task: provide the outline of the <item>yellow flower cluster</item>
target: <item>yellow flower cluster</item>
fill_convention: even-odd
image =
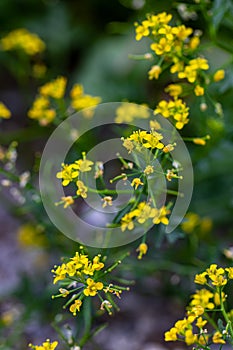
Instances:
[[[99,293],[101,290],[105,295],[108,302],[104,303],[104,307],[110,314],[111,312],[112,304],[111,293],[119,297],[123,290],[127,290],[129,289],[111,284],[113,283],[105,285],[102,281],[98,281],[120,263],[120,261],[114,264],[114,266],[102,272],[105,265],[101,260],[101,255],[95,255],[91,261],[87,254],[76,252],[75,256],[71,258],[65,263],[63,263],[59,266],[55,266],[52,271],[54,274],[54,279],[53,283],[55,284],[60,281],[62,281],[62,288],[59,289],[60,294],[52,297],[64,297],[71,296],[65,307],[70,305],[69,310],[73,313],[74,317],[80,310],[85,297],[93,297],[97,295],[102,302],[101,304],[103,307],[103,299]]]
[[[186,106],[185,102],[184,102],[180,99],[175,99],[177,100],[172,100],[168,101],[164,100],[160,101],[156,108],[154,112],[155,115],[160,114],[166,118],[172,117],[175,121],[175,125],[177,129],[181,129],[185,126],[184,125],[188,123],[189,119],[188,120],[189,111],[189,107]]]
[[[38,120],[41,126],[45,126],[49,124],[53,121],[56,116],[56,112],[54,108],[50,108],[50,102],[48,98],[43,96],[37,96],[33,103],[32,107],[31,108],[28,112],[28,117],[32,119]]]
[[[182,230],[186,233],[188,234],[192,233],[196,230],[200,231],[201,233],[205,233],[209,232],[212,228],[213,224],[211,219],[209,217],[205,217],[201,218],[198,214],[191,212],[190,212],[186,214],[184,220],[181,225]]]
[[[57,348],[58,343],[57,341],[51,342],[50,341],[48,338],[42,345],[35,345],[29,344],[29,347],[35,350],[55,350],[56,346]]]
[[[101,103],[101,98],[96,96],[92,96],[84,93],[84,91],[83,86],[79,84],[75,84],[70,92],[71,102],[71,106],[77,111],[84,110],[82,109],[93,107]],[[88,109],[90,110],[85,111],[84,116],[90,119],[93,115],[94,109]]]
[[[9,109],[1,102],[0,103],[0,118],[7,119],[9,119],[11,117],[11,113]]]
[[[221,287],[227,284],[230,279],[233,279],[233,267],[225,268],[218,268],[216,264],[212,264],[207,270],[202,273],[195,276],[195,283],[203,285],[210,285],[210,284],[217,287]]]
[[[210,68],[206,58],[197,56],[196,52],[199,46],[200,42],[199,36],[190,28],[188,28],[184,25],[173,26],[169,25],[173,15],[164,12],[156,15],[148,15],[146,19],[140,24],[136,23],[136,40],[140,40],[144,37],[149,37],[153,41],[150,47],[157,57],[157,62],[151,68],[148,73],[150,79],[158,79],[163,70],[169,68],[171,74],[176,74],[179,79],[185,79],[185,91],[183,92],[182,86],[178,84],[171,84],[164,90],[174,98],[174,101],[161,100],[155,110],[155,114],[160,113],[166,118],[173,117],[175,121],[175,125],[177,129],[182,129],[188,122],[189,109],[183,101],[177,97],[183,93],[188,94],[190,89],[187,85],[192,84],[191,88],[196,96],[204,96],[207,85],[212,81],[217,82],[223,79],[225,74],[223,69],[216,71],[211,80],[206,72]],[[147,55],[152,55],[148,53]]]
[[[4,37],[0,41],[2,49],[5,51],[9,51],[17,49],[20,49],[24,51],[27,55],[32,56],[44,51],[45,49],[45,43],[40,39],[38,35],[31,33],[26,29],[22,28],[24,29],[18,29],[14,30],[9,33]]]
[[[76,183],[77,189],[76,194],[81,197],[86,199],[88,188],[84,185],[83,181],[79,180],[79,176],[80,172],[82,173],[91,171],[92,169],[92,165],[95,164],[91,161],[86,159],[86,155],[85,152],[82,153],[83,159],[76,160],[74,163],[70,164],[62,164],[62,171],[58,172],[56,176],[58,179],[62,179],[62,184],[63,186],[67,186],[72,182]],[[65,208],[74,203],[72,196],[62,197],[62,201],[64,204]]]
[[[183,320],[178,320],[172,328],[165,333],[165,341],[174,341],[179,340],[183,341],[188,345],[196,344],[201,348],[208,346],[212,343],[219,344],[225,344],[228,334],[228,330],[232,334],[232,327],[229,328],[231,313],[226,313],[224,305],[226,298],[223,288],[229,280],[233,279],[233,267],[225,268],[218,268],[217,264],[212,264],[202,273],[195,276],[194,283],[205,285],[212,290],[204,288],[196,291],[196,293],[191,296],[192,298],[187,308],[187,315]],[[210,335],[204,327],[211,318],[211,311],[216,312],[216,311],[224,313],[224,318],[227,323],[225,329],[221,329],[216,328],[215,332]],[[213,319],[212,325],[215,324]]]
[[[28,113],[28,118],[35,119],[39,121],[40,125],[45,126],[49,124],[53,121],[56,116],[56,111],[52,104],[52,99],[58,100],[64,97],[67,80],[65,77],[59,77],[52,81],[47,83],[39,88],[39,94],[34,101],[32,106]]]
[[[56,99],[60,99],[64,97],[67,81],[67,80],[65,77],[61,76],[52,81],[47,83],[39,88],[39,92],[42,96],[46,97],[50,97]]]
[[[62,120],[67,116],[66,111],[67,107],[64,100],[66,89],[67,84],[67,80],[64,76],[60,76],[55,79],[45,84],[38,89],[38,94],[34,101],[32,106],[28,112],[28,117],[39,121],[40,125],[45,126],[51,123],[55,118],[57,113]],[[93,97],[89,95],[84,94],[82,85],[75,84],[72,89],[70,93],[71,99],[71,105],[75,110],[79,111],[86,108],[95,106],[101,102],[101,99],[98,97]],[[84,116],[87,117],[92,117],[94,109],[89,110],[85,111]]]
[[[139,105],[126,103],[122,103],[116,110],[116,114],[115,121],[117,123],[129,123],[135,120],[136,119],[147,119],[150,117],[150,113],[148,108],[146,104]]]
[[[140,131],[140,130],[133,132],[130,136],[126,138],[122,138],[123,144],[123,146],[127,149],[130,154],[134,149],[140,151],[142,148],[151,149],[151,150],[156,149],[162,150],[166,153],[171,151],[174,149],[173,145],[169,144],[165,146],[161,141],[163,138],[162,134],[157,132],[153,129],[149,132],[145,131]]]
[[[129,230],[133,230],[135,226],[135,220],[140,224],[144,224],[147,220],[152,219],[153,224],[158,224],[163,223],[164,225],[168,225],[169,221],[167,217],[167,215],[171,212],[164,206],[159,209],[150,206],[148,203],[144,202],[140,202],[136,208],[123,216],[121,220],[121,229],[123,232],[127,229]]]

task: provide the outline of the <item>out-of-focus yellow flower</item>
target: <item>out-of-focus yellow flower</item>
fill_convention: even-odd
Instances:
[[[217,70],[214,75],[213,78],[214,81],[217,82],[223,80],[225,76],[225,71],[222,69],[218,70]]]
[[[24,29],[18,29],[14,30],[9,33],[4,37],[1,40],[1,45],[3,50],[5,51],[9,51],[17,49],[21,49],[22,50],[27,54],[31,56],[35,55],[45,50],[45,43],[41,40],[37,34],[30,33],[28,30],[23,28]]]
[[[204,92],[204,88],[199,85],[196,85],[195,89],[194,90],[195,95],[198,96],[203,96],[205,91]]]
[[[18,230],[18,240],[21,246],[25,248],[26,247],[31,247],[35,246],[40,247],[44,247],[46,244],[46,239],[44,235],[43,234],[43,227],[37,225],[37,226],[36,226],[29,223],[22,225]]]
[[[9,119],[11,117],[11,113],[9,109],[6,107],[4,103],[0,102],[0,118],[7,119]]]
[[[65,77],[61,76],[62,77],[59,77],[50,82],[46,83],[46,84],[40,87],[39,92],[42,96],[49,97],[51,97],[55,99],[60,99],[64,97],[67,80]]]

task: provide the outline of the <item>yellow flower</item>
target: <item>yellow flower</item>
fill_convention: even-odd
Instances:
[[[48,98],[43,96],[37,96],[33,103],[33,104],[31,108],[28,112],[28,117],[32,119],[37,119],[42,126],[46,126],[47,125],[53,121],[56,115],[56,113],[54,109],[49,109],[49,103],[50,103]]]
[[[170,116],[170,112],[168,106],[168,102],[164,100],[160,101],[156,108],[154,112],[155,116],[156,114],[160,114],[166,118],[168,118]]]
[[[155,224],[163,223],[164,225],[168,225],[169,221],[167,217],[166,217],[170,212],[170,210],[169,210],[164,206],[160,208],[156,213],[154,217],[153,222]]]
[[[188,329],[185,333],[185,341],[188,346],[195,343],[197,340],[197,335],[193,334],[192,330],[190,329]]]
[[[0,118],[7,119],[9,119],[11,117],[11,113],[9,109],[1,102],[0,103]]]
[[[45,50],[45,44],[38,36],[38,35],[30,33],[27,29],[16,29],[7,34],[6,36],[1,39],[1,43],[3,50],[8,51],[16,49],[20,49],[22,50],[27,54],[31,56],[39,53]]]
[[[122,217],[121,222],[121,229],[123,233],[126,229],[131,230],[135,227],[134,226],[133,219],[135,215],[134,216],[133,212],[131,212],[126,214]]]
[[[216,332],[215,332],[212,338],[213,343],[218,344],[224,344],[226,343],[224,339],[221,338],[223,337],[222,334],[218,331]]]
[[[82,181],[78,180],[76,183],[76,184],[78,187],[77,192],[76,190],[77,195],[81,196],[83,198],[87,198],[87,192],[88,188],[86,187]]]
[[[150,123],[150,129],[154,130],[158,130],[162,128],[161,127],[160,123],[155,120],[151,120]]]
[[[150,113],[148,109],[146,104],[136,105],[132,103],[125,103],[123,102],[116,110],[116,115],[115,122],[118,123],[129,123],[133,121],[135,119],[146,119],[150,117]]]
[[[45,96],[51,97],[55,99],[60,99],[64,97],[67,80],[66,78],[61,76],[52,81],[47,83],[41,87],[40,87],[39,91],[41,95],[47,97]]]
[[[67,197],[63,197],[61,198],[64,204],[64,208],[66,208],[74,203],[74,201],[72,197],[73,196],[65,196]]]
[[[206,289],[200,289],[202,290],[197,290],[195,294],[192,295],[192,299],[193,298],[190,303],[191,306],[200,306],[204,308],[205,309],[214,309],[214,303],[209,300],[212,299],[214,295],[213,293]]]
[[[157,55],[162,55],[171,51],[171,41],[167,40],[168,39],[164,37],[159,40],[159,43],[152,43],[150,47],[156,54]]]
[[[66,264],[63,263],[61,266],[56,267],[55,271],[53,268],[52,272],[56,275],[54,277],[53,284],[57,283],[60,280],[64,280],[66,277],[67,270],[66,269]]]
[[[34,225],[28,223],[21,226],[20,227],[18,231],[18,240],[19,242],[22,247],[29,247],[33,246],[42,247],[46,245],[46,240],[44,235],[42,235],[43,231],[43,227]]]
[[[206,279],[207,272],[204,272],[200,274],[196,274],[194,281],[196,284],[200,284],[203,285],[207,283],[207,277]]]
[[[95,296],[98,292],[98,291],[103,289],[103,287],[104,287],[102,282],[95,282],[93,279],[89,278],[88,278],[86,282],[87,283],[87,287],[85,288],[83,292],[85,296]]]
[[[154,171],[154,167],[150,165],[146,166],[146,167],[144,171],[144,174],[148,176],[149,175],[153,173]]]
[[[177,328],[174,327],[169,330],[170,331],[165,332],[165,341],[176,341],[178,339],[177,336]]]
[[[203,96],[205,91],[204,92],[204,88],[199,85],[196,85],[195,89],[194,90],[195,95],[198,96]]]
[[[162,71],[160,66],[158,65],[154,65],[154,67],[153,65],[148,73],[149,75],[149,80],[151,80],[155,78],[156,79],[158,79],[161,72]]]
[[[92,167],[93,164],[95,164],[91,161],[86,159],[85,153],[83,151],[83,159],[80,159],[76,161],[75,162],[76,165],[77,163],[79,171],[82,172],[86,172],[91,171]]]
[[[93,109],[91,109],[87,110],[84,114],[85,117],[90,118],[93,116],[94,111],[94,107],[100,103],[102,98],[93,96],[86,94],[84,94],[84,91],[83,86],[79,84],[75,84],[72,89],[71,88],[70,94],[72,101],[71,100],[71,105],[75,110],[79,111],[83,109],[93,107]]]
[[[202,138],[194,138],[193,141],[193,143],[198,145],[205,146],[206,145],[206,141]]]
[[[188,233],[192,233],[195,228],[199,225],[200,221],[200,217],[195,213],[190,212],[185,215],[185,220],[186,221],[182,222],[181,227],[184,232],[190,234]]]
[[[70,97],[73,99],[75,99],[83,95],[84,91],[83,86],[80,84],[75,84],[72,88],[70,92]]]
[[[78,299],[76,299],[74,303],[70,306],[69,310],[72,312],[75,317],[76,315],[77,310],[79,313],[82,303],[82,301]]]
[[[164,146],[163,151],[164,153],[168,153],[174,150],[174,147],[176,144],[171,145],[173,144],[166,144],[168,145]]]
[[[75,256],[70,259],[74,261],[76,265],[76,269],[82,267],[82,265],[86,265],[84,264],[88,263],[88,256],[83,254],[81,254],[78,252],[76,252]]]
[[[102,207],[105,208],[107,205],[112,206],[112,197],[110,196],[104,196],[106,197],[102,198],[103,203]]]
[[[144,183],[139,179],[141,178],[134,178],[131,183],[132,188],[133,187],[135,187],[135,189],[137,189],[139,185],[144,185]]]
[[[79,174],[78,169],[79,169],[78,165],[74,164],[67,165],[63,163],[62,166],[62,171],[58,172],[56,175],[57,178],[63,180],[62,183],[63,186],[66,186],[76,178],[77,178]]]
[[[93,259],[93,261],[92,266],[93,270],[97,271],[101,270],[104,266],[104,263],[100,262],[100,256],[95,256]]]
[[[142,39],[142,37],[144,37],[149,36],[150,32],[148,28],[149,26],[149,21],[144,21],[143,20],[142,25],[138,25],[136,22],[136,30],[135,28],[136,36],[136,40],[138,41]]]
[[[179,40],[184,41],[188,36],[192,34],[193,30],[190,28],[185,27],[185,25],[179,25],[181,26],[173,27],[172,29],[172,33],[176,35],[176,36]]]
[[[147,220],[150,218],[154,218],[155,216],[158,212],[158,210],[154,208],[152,208],[145,202],[140,202],[137,208],[137,219],[138,223],[142,224]]]
[[[214,81],[217,82],[223,80],[225,76],[225,71],[222,69],[218,70],[217,70],[214,75],[213,78]]]
[[[165,89],[165,92],[169,93],[169,95],[175,98],[176,98],[182,93],[182,89],[183,90],[181,85],[177,84],[172,84],[168,85]]]
[[[141,260],[143,255],[145,255],[147,253],[148,247],[146,243],[141,243],[137,249],[138,250],[135,250],[139,252],[138,257],[139,260]]]
[[[63,298],[64,296],[64,298],[68,296],[70,292],[66,289],[62,288],[60,288],[59,291],[61,294]]]
[[[58,343],[57,341],[51,342],[50,341],[48,338],[42,345],[39,345],[41,346],[29,344],[29,348],[30,347],[35,350],[55,350],[56,346],[57,348]]]
[[[225,268],[225,271],[228,272],[228,277],[229,279],[233,279],[233,267],[228,267],[230,268]]]
[[[221,304],[220,299],[220,292],[215,292],[214,295],[214,304],[218,306]],[[226,296],[224,292],[222,290],[221,294],[221,298],[223,302],[226,300]]]
[[[190,49],[194,50],[199,46],[200,42],[200,40],[198,36],[193,36],[190,40],[189,45]]]
[[[151,131],[150,134],[146,134],[144,137],[145,143],[143,143],[143,145],[145,148],[149,148],[153,149],[155,148],[159,149],[163,149],[164,145],[164,144],[159,141],[164,138],[163,137],[163,136],[155,131]]]
[[[197,321],[196,322],[196,326],[201,329],[204,327],[207,322],[207,320],[203,320],[202,317],[198,317]]]
[[[208,61],[204,58],[198,57],[198,58],[190,60],[189,63],[189,64],[192,68],[193,69],[197,70],[199,69],[204,70],[208,70],[209,68]]]

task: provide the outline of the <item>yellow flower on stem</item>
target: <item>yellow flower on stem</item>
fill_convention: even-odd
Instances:
[[[98,292],[98,291],[102,290],[104,286],[102,282],[95,282],[93,279],[89,278],[88,278],[86,282],[87,283],[87,287],[85,288],[83,292],[85,296],[95,296]]]
[[[75,317],[76,315],[77,310],[79,313],[82,303],[82,301],[78,299],[76,299],[74,303],[70,306],[69,310],[72,312]]]
[[[76,184],[78,187],[77,192],[76,190],[76,194],[82,197],[83,198],[87,198],[87,192],[88,188],[86,187],[82,181],[78,180],[76,183]]]
[[[213,343],[218,344],[224,344],[226,343],[224,339],[221,337],[223,337],[221,333],[218,331],[216,332],[215,332],[212,338]]]
[[[147,253],[148,247],[146,243],[141,243],[137,249],[135,250],[139,252],[138,257],[139,260],[141,260],[143,255],[145,255]]]
[[[137,189],[139,185],[144,185],[144,183],[139,179],[141,178],[134,178],[131,183],[132,188],[133,187],[135,187],[135,189]]]
[[[102,207],[105,208],[107,205],[112,206],[112,197],[110,196],[106,196],[102,198],[103,203]]]
[[[158,65],[154,65],[154,67],[153,65],[148,73],[149,75],[149,80],[155,79],[157,80],[162,71],[160,66]]]
[[[76,178],[78,177],[79,173],[78,169],[79,169],[78,165],[74,164],[67,165],[63,163],[62,166],[62,171],[58,172],[56,175],[57,178],[63,180],[62,183],[63,186],[66,186]]]
[[[64,204],[64,208],[66,208],[74,203],[74,200],[72,196],[65,196],[67,197],[63,197],[61,198]]]

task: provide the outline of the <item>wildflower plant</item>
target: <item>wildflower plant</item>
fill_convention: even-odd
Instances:
[[[219,344],[220,349],[222,345],[227,343],[233,345],[232,310],[227,309],[227,295],[224,291],[226,285],[230,283],[233,278],[232,267],[223,268],[219,267],[215,264],[212,264],[203,272],[195,276],[194,282],[199,285],[203,286],[203,288],[198,290],[191,296],[191,300],[187,308],[187,313],[185,318],[177,321],[171,329],[165,333],[165,341],[180,341],[185,342],[188,346],[192,345],[194,349],[210,349],[211,344]]]

